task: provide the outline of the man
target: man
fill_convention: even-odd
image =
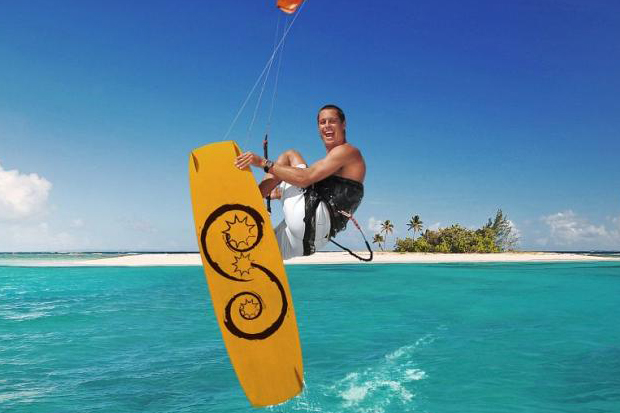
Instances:
[[[343,111],[335,105],[326,105],[320,109],[317,117],[319,133],[327,152],[326,156],[308,167],[301,154],[294,150],[287,150],[273,162],[248,151],[238,156],[234,165],[243,170],[249,165],[263,168],[266,174],[259,186],[263,198],[274,192],[275,197],[281,198],[283,205],[284,219],[275,229],[277,239],[283,259],[304,255],[310,255],[325,245],[330,239],[345,228],[349,216],[357,209],[363,196],[363,183],[366,171],[365,161],[360,151],[346,141],[346,120]]]

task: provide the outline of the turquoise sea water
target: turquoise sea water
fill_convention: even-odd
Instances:
[[[266,410],[274,412],[475,412],[620,412],[620,263],[598,263],[385,265],[287,266],[296,309],[304,355],[306,391],[290,402]],[[252,412],[239,386],[220,338],[202,271],[199,267],[122,268],[118,267],[68,268],[0,266],[0,412],[49,413],[88,412]]]

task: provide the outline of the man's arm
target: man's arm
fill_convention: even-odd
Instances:
[[[304,169],[288,166],[276,164],[271,168],[269,172],[279,179],[299,187],[304,188],[324,179],[337,172],[357,155],[358,150],[349,145],[340,145],[329,152],[326,157],[316,162],[309,167]]]
[[[318,161],[307,168],[303,169],[285,165],[275,164],[268,172],[277,179],[284,181],[296,186],[304,188],[333,174],[340,170],[343,166],[350,162],[359,155],[359,151],[355,148],[347,144],[336,147],[331,150],[326,157]],[[241,169],[251,165],[258,167],[264,166],[265,160],[261,157],[250,152],[246,152],[237,158],[235,165]]]

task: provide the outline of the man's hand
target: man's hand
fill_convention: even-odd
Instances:
[[[235,160],[234,164],[237,168],[241,169],[245,169],[247,166],[252,165],[256,167],[263,167],[264,162],[263,158],[253,153],[248,151],[238,156]]]

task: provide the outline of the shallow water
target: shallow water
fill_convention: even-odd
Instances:
[[[302,395],[269,411],[282,412],[620,412],[620,323],[616,322],[620,299],[620,265],[612,263],[541,263],[532,264],[421,264],[287,266],[302,340],[306,388]],[[201,267],[93,268],[0,267],[0,412],[251,412],[229,363],[213,314]]]

